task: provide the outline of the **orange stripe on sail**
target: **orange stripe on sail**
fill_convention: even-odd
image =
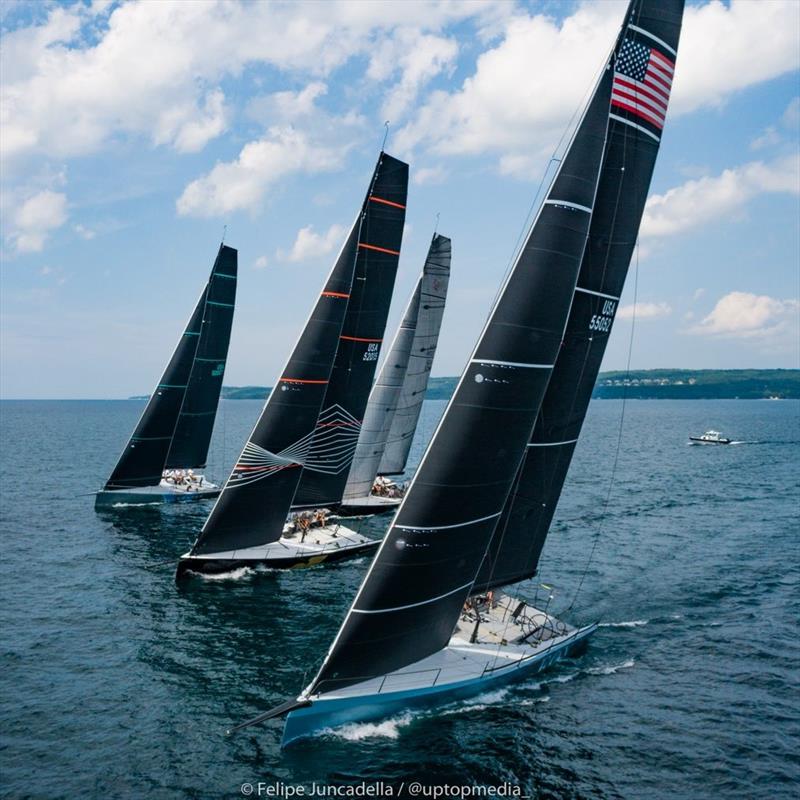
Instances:
[[[385,253],[398,256],[399,256],[401,252],[393,250],[364,243],[359,242],[357,247],[366,249]]]
[[[329,291],[321,291],[321,296],[342,298],[349,299],[350,295],[345,293]]]
[[[382,339],[371,338],[355,337],[351,336],[341,335],[340,339],[351,341],[365,342],[372,343],[378,343],[382,342]]]
[[[279,379],[282,382],[288,382],[304,384],[326,384],[329,382],[326,380],[317,380],[299,379],[283,377]]]
[[[374,196],[370,196],[369,199],[370,201],[379,203],[405,210],[406,206],[398,203],[381,198]]]

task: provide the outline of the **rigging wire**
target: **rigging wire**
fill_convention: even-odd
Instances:
[[[603,505],[599,523],[596,530],[591,550],[571,603],[566,610],[570,611],[574,606],[586,577],[603,530],[607,510],[609,506],[621,449],[631,364],[632,350],[634,339],[638,293],[639,267],[639,241],[637,237],[636,250],[636,262],[634,272],[634,287],[633,310],[629,339],[626,370],[626,379],[624,387],[616,447],[610,475],[609,485]]]

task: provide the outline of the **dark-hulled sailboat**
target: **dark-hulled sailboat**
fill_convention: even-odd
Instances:
[[[632,0],[612,55],[590,101],[527,239],[394,521],[315,679],[297,698],[243,725],[288,713],[283,743],[352,720],[374,719],[412,705],[431,704],[530,676],[583,647],[597,624],[573,627],[524,601],[502,593],[502,589],[533,574],[578,435],[632,253],[663,128],[682,19],[683,0]]]
[[[286,519],[307,470],[317,476],[339,478],[341,465],[350,466],[368,390],[373,375],[393,290],[404,226],[409,166],[382,151],[370,181],[368,192],[331,272],[294,349],[218,499],[192,549],[179,560],[176,580],[189,573],[222,573],[260,565],[275,568],[305,566],[357,555],[374,549],[378,543],[338,523],[329,524],[323,512]],[[365,398],[359,407],[360,392]]]
[[[232,326],[237,280],[237,250],[221,244],[212,271],[189,321],[165,370],[104,488],[96,496],[96,507],[187,501],[216,497],[220,490],[199,471],[205,468],[222,385]]]
[[[401,499],[401,487],[386,480],[382,476],[401,474],[404,470],[419,417],[434,359],[446,301],[451,259],[451,239],[436,233],[431,242],[422,273],[412,294],[393,342],[370,394],[357,446],[341,503],[337,508],[339,515],[365,515],[381,513],[396,509]]]

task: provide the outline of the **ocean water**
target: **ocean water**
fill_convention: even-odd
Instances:
[[[125,508],[97,514],[90,495],[110,470],[142,407],[137,401],[9,402],[0,403],[2,523],[0,718],[0,793],[9,798],[240,798],[242,783],[325,784],[412,780],[431,785],[512,784],[532,798],[796,798],[800,764],[798,499],[800,403],[793,401],[628,401],[616,460],[622,402],[594,401],[542,561],[541,580],[555,587],[554,611],[568,608],[583,573],[586,578],[568,619],[573,622],[602,621],[585,655],[526,683],[433,710],[347,728],[279,751],[281,724],[277,720],[226,738],[225,729],[297,693],[324,654],[367,567],[366,559],[300,571],[247,574],[236,580],[196,580],[180,591],[172,583],[175,560],[192,542],[209,507]],[[258,401],[224,401],[215,433],[208,475],[223,478],[260,409]],[[713,427],[743,443],[727,447],[687,446],[687,434]],[[444,403],[428,402],[412,456],[417,460]],[[364,526],[379,536],[388,518]],[[533,584],[519,587],[519,595],[534,596]]]

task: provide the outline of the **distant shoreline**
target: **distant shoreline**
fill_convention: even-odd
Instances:
[[[592,395],[594,399],[800,399],[800,370],[783,369],[705,370],[655,369],[657,370],[608,371],[600,373]],[[223,386],[222,399],[265,399],[271,388],[260,386]],[[459,377],[435,377],[430,379],[426,399],[450,399]],[[147,394],[127,399],[147,399]]]

